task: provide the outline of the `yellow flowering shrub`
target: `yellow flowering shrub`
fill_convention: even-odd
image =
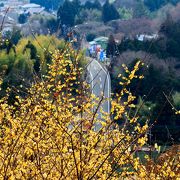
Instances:
[[[123,81],[123,88],[116,96],[116,98],[112,100],[111,115],[101,111],[102,119],[93,111],[97,106],[99,99],[90,93],[88,84],[82,80],[83,69],[79,67],[80,59],[80,55],[69,47],[64,52],[56,51],[53,57],[51,66],[49,64],[49,74],[40,80],[37,79],[35,84],[29,89],[26,99],[16,95],[16,101],[14,105],[7,105],[8,96],[0,100],[0,179],[8,180],[15,179],[19,180],[28,179],[33,179],[37,180],[46,179],[78,180],[115,179],[172,179],[179,176],[177,170],[180,165],[174,166],[174,159],[167,159],[163,164],[159,164],[157,169],[149,171],[147,164],[142,163],[140,158],[134,156],[137,149],[142,147],[147,141],[146,135],[148,128],[147,122],[143,126],[138,123],[139,117],[129,117],[128,113],[128,109],[134,107],[133,102],[135,98],[132,93],[128,90],[128,86],[132,79],[140,77],[136,75],[136,72],[142,64],[139,61],[135,66],[134,70],[130,73],[127,67],[126,70],[130,75]],[[116,119],[122,119],[125,118],[125,125],[121,128],[116,124]],[[100,122],[101,128],[95,131],[95,127]],[[123,97],[126,97],[126,102],[123,101]],[[147,162],[151,161],[148,156]]]

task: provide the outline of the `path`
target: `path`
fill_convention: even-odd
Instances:
[[[102,93],[105,100],[100,107],[102,107],[104,111],[110,114],[110,102],[111,86],[111,82],[109,73],[103,65],[101,65],[98,61],[94,59],[90,59],[91,62],[90,63],[87,68],[88,71],[90,75],[90,79],[92,92],[94,95],[100,99],[102,98]],[[100,117],[100,113],[98,109],[98,113]]]

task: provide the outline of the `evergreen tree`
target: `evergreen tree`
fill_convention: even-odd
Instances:
[[[100,2],[97,0],[96,0],[93,2],[92,2],[88,0],[88,2],[87,0],[84,6],[84,8],[89,9],[96,9],[101,10],[102,7],[101,6]]]
[[[115,56],[116,52],[116,45],[113,35],[110,35],[109,38],[106,50],[107,57],[111,57]]]
[[[133,14],[134,18],[140,18],[146,16],[148,16],[149,13],[147,7],[145,6],[143,1],[141,0],[138,2],[137,2],[136,6],[135,6]]]
[[[32,41],[28,41],[28,42],[24,49],[24,53],[26,50],[26,49],[30,49],[31,60],[32,59],[36,59],[37,55],[37,50],[35,46],[30,42]]]
[[[57,13],[58,24],[63,25],[63,24],[65,25],[72,26],[74,25],[75,17],[78,12],[79,6],[79,2],[78,0],[74,2],[68,1],[70,0],[65,0],[65,1],[62,6],[61,5]]]
[[[25,14],[20,14],[18,18],[18,22],[21,24],[22,24],[26,23],[27,19],[27,15]]]
[[[160,33],[161,33],[168,37],[171,37],[172,33],[171,32],[175,29],[172,28],[174,23],[171,15],[169,14],[167,14],[166,20],[165,20],[163,24],[162,22],[160,29]]]
[[[77,15],[79,12],[81,7],[81,3],[80,0],[73,0],[72,3],[73,7],[74,5],[73,10],[75,15]]]
[[[174,5],[175,5],[180,2],[180,0],[169,0],[171,4],[172,3]]]
[[[17,44],[22,37],[21,31],[19,29],[15,30],[17,29],[13,29],[10,39],[10,40],[14,45],[18,45]]]
[[[4,7],[4,3],[0,3],[0,7]]]
[[[106,22],[120,18],[119,14],[117,10],[114,6],[114,5],[109,3],[109,0],[107,0],[103,6],[102,13],[102,19],[106,24]]]
[[[95,0],[94,3],[94,8],[98,9],[99,10],[103,9],[102,8],[100,2],[97,0]]]
[[[87,0],[84,5],[84,8],[88,9],[92,9],[93,5],[93,3],[91,1]]]
[[[180,0],[144,0],[144,4],[148,7],[150,11],[154,11],[157,10],[167,4],[170,3],[174,5],[175,5],[180,2]]]
[[[164,40],[165,39],[164,43],[166,44],[166,51],[168,55],[169,56],[173,56],[179,58],[180,58],[180,45],[179,47],[180,41],[180,23],[178,22],[173,22],[172,16],[168,15],[166,20],[161,26],[160,33],[161,33],[165,36]]]
[[[40,71],[40,60],[41,59],[37,58],[34,63],[34,71],[37,73],[41,72]]]
[[[57,20],[54,18],[50,18],[48,19],[47,20],[45,26],[50,30],[51,34],[55,33],[56,32],[58,27],[57,26]]]
[[[37,55],[37,50],[35,46],[30,42],[32,41],[28,41],[28,44],[25,46],[24,51],[25,53],[26,49],[30,49],[30,53],[31,59],[35,60],[34,65],[34,69],[37,74],[40,70],[40,60]]]
[[[145,0],[144,3],[149,9],[150,11],[154,11],[158,9],[169,2],[168,0]]]

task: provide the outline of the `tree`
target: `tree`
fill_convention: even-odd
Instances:
[[[58,27],[57,26],[57,20],[55,18],[51,17],[47,19],[45,23],[45,25],[49,30],[51,34],[55,33],[56,32]]]
[[[179,0],[153,0],[155,1],[151,0],[145,0],[144,3],[149,9],[150,11],[154,11],[157,10],[162,7],[169,3],[174,4],[172,5],[176,5],[179,1],[180,2]]]
[[[102,11],[102,19],[106,24],[106,22],[120,18],[119,14],[115,7],[114,6],[114,5],[109,3],[109,0],[107,0],[103,6]]]
[[[123,81],[123,87],[112,102],[112,107],[111,112],[114,116],[113,122],[110,118],[109,114],[102,112],[103,121],[92,109],[97,109],[98,105],[101,101],[91,95],[87,85],[82,78],[83,71],[79,66],[79,55],[67,45],[65,51],[55,53],[50,66],[50,70],[46,77],[41,81],[35,83],[29,90],[28,95],[25,99],[17,95],[15,104],[10,107],[7,103],[6,98],[0,100],[0,140],[1,144],[0,153],[0,179],[10,179],[14,178],[23,179],[73,179],[77,180],[88,179],[119,179],[135,177],[139,179],[145,179],[150,178],[159,179],[163,179],[167,177],[174,178],[178,176],[179,164],[179,157],[177,151],[158,162],[153,162],[148,155],[145,156],[144,163],[136,156],[135,152],[146,143],[148,127],[146,123],[140,127],[138,121],[138,117],[128,117],[127,109],[133,106],[133,102],[135,98],[128,90],[128,85],[133,78],[141,64],[140,62],[137,63],[127,79]],[[115,123],[118,118],[123,120],[123,116],[127,118],[127,126],[121,128]],[[123,93],[128,99],[124,103],[120,103]],[[72,93],[75,84],[79,86],[76,92],[76,97]],[[98,122],[102,125],[98,131],[94,129]]]
[[[168,3],[168,0],[145,0],[144,3],[149,9],[150,11],[154,11],[158,9],[167,3]]]
[[[23,13],[24,14],[20,14],[18,18],[19,23],[22,24],[26,23],[27,19],[27,15]]]
[[[4,7],[4,3],[0,3],[0,7]]]
[[[94,3],[94,8],[98,9],[99,10],[103,9],[102,8],[101,4],[100,4],[99,0],[95,0]]]
[[[180,92],[175,92],[172,97],[174,106],[178,111],[180,108]]]
[[[102,14],[101,11],[100,11],[96,9],[82,9],[76,17],[75,20],[75,24],[80,24],[84,22],[93,21],[95,22],[96,20],[97,22],[101,21]]]
[[[35,39],[32,39],[32,37],[22,38],[19,41],[16,45],[12,43],[11,39],[9,40],[4,40],[2,45],[0,47],[1,48],[0,55],[0,70],[4,75],[2,80],[3,80],[2,88],[0,92],[0,97],[3,97],[6,91],[9,86],[15,88],[13,89],[8,93],[12,95],[10,97],[10,101],[13,102],[14,100],[14,96],[17,94],[13,91],[18,88],[20,94],[24,96],[26,95],[28,86],[29,87],[33,80],[33,76],[34,72],[38,73],[41,66],[41,75],[45,75],[46,74],[48,70],[48,65],[46,65],[51,63],[51,58],[52,54],[49,52],[54,52],[56,48],[60,50],[64,48],[64,42],[59,40],[53,36],[35,36]],[[20,88],[20,86],[23,86],[23,89]]]
[[[80,0],[73,0],[72,3],[74,7],[74,13],[75,15],[78,14],[81,8],[81,4]]]
[[[137,3],[134,9],[133,13],[133,17],[135,18],[139,18],[148,16],[149,12],[147,8],[144,4],[142,0],[141,0],[138,2]]]
[[[58,24],[64,25],[73,26],[74,24],[75,17],[77,13],[77,8],[79,8],[75,6],[74,2],[68,1],[70,0],[65,0],[62,6],[60,6],[60,8],[58,10],[57,14]]]
[[[174,22],[171,16],[172,15],[167,15],[167,18],[164,23],[163,22],[160,29],[160,33],[164,35],[164,43],[166,47],[165,50],[167,52],[167,56],[171,56],[179,58],[180,56],[180,49],[178,45],[180,42],[180,37],[179,39],[180,33],[180,23],[178,22]]]
[[[17,45],[19,41],[22,37],[22,35],[20,29],[16,29],[14,28],[11,35],[10,40],[14,45]]]
[[[169,0],[169,2],[173,4],[174,5],[175,5],[180,2],[180,0]]]
[[[92,33],[90,33],[86,35],[86,39],[88,42],[93,41],[96,37],[96,35]]]
[[[120,50],[120,56],[115,59],[119,60],[112,64],[112,89],[114,93],[118,92],[121,87],[118,83],[117,74],[122,71],[121,64],[124,63],[131,64],[127,66],[134,66],[134,62],[135,58],[143,59],[146,64],[148,59],[149,59],[148,63],[148,68],[145,67],[142,71],[143,71],[144,77],[141,81],[135,81],[131,83],[130,88],[135,94],[137,96],[141,96],[145,101],[141,106],[142,107],[146,104],[146,101],[151,102],[156,105],[151,114],[149,114],[150,121],[153,122],[157,120],[151,132],[153,136],[152,137],[152,141],[157,142],[162,144],[166,144],[179,143],[178,135],[179,131],[179,119],[177,115],[175,115],[174,111],[169,103],[168,104],[164,93],[167,95],[169,100],[173,102],[169,96],[170,91],[173,89],[173,91],[179,91],[180,85],[180,79],[175,68],[171,65],[173,58],[161,59],[151,53],[145,53],[142,48],[136,52],[136,46],[134,42],[132,48],[134,51],[127,50],[126,47],[130,47],[129,43],[123,45]],[[143,47],[148,50],[149,44],[143,43]],[[171,138],[168,138],[170,133],[174,141],[173,143]],[[151,56],[151,61],[149,58],[144,58]],[[148,104],[150,108],[151,104]],[[139,113],[141,113],[142,108]],[[142,114],[140,116],[142,119]]]
[[[96,9],[101,10],[102,7],[101,6],[100,2],[97,0],[93,1],[95,2],[87,1],[86,0],[86,4],[85,2],[84,8],[89,9]]]
[[[150,117],[152,117],[152,114],[156,106],[156,104],[151,102],[152,101],[145,101],[141,98],[143,97],[139,97],[138,102],[136,106],[137,107],[136,112],[138,112],[138,113],[141,117],[142,122]]]
[[[25,49],[30,49],[31,60],[32,59],[36,59],[37,55],[37,51],[36,47],[32,44],[30,40],[29,40],[27,44],[24,49],[25,52],[27,50]]]
[[[107,46],[106,51],[107,57],[114,57],[116,54],[117,46],[116,48],[116,43],[114,39],[113,35],[110,35],[109,37]]]
[[[28,41],[28,42],[24,49],[24,54],[26,50],[29,49],[30,49],[30,58],[35,61],[34,64],[34,69],[36,73],[39,73],[40,69],[40,60],[37,55],[37,50],[35,46],[30,42],[32,41]]]
[[[126,19],[124,20],[132,19],[133,15],[133,13],[132,9],[127,9],[129,8],[121,7],[123,8],[119,8],[118,11],[121,19]]]
[[[172,29],[172,26],[176,23],[174,23],[171,15],[169,14],[167,14],[166,20],[161,24],[160,31],[158,32],[162,33],[168,37],[170,37],[173,30],[174,32],[174,29]]]

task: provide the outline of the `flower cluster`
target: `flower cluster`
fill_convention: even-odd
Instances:
[[[83,81],[83,69],[79,67],[81,55],[73,50],[68,44],[65,51],[56,51],[53,57],[51,66],[49,64],[49,73],[41,81],[37,81],[29,90],[26,98],[17,96],[14,105],[8,105],[6,97],[0,100],[0,179],[71,179],[83,179],[87,180],[98,179],[117,179],[121,178],[138,179],[157,179],[156,177],[174,178],[177,174],[177,167],[171,168],[171,162],[173,165],[174,160],[169,160],[160,166],[159,170],[149,172],[147,168],[135,154],[136,150],[144,145],[147,141],[146,133],[148,129],[147,123],[142,127],[138,122],[138,117],[131,118],[128,116],[127,109],[133,107],[133,102],[135,98],[127,88],[128,83],[136,76],[135,74],[138,69],[140,62],[136,65],[134,70],[130,73],[128,78],[121,91],[112,102],[111,116],[105,112],[101,111],[102,117],[100,118],[93,109],[97,108],[98,98],[90,94],[89,87],[87,83]],[[121,129],[114,120],[123,118],[127,121]],[[94,130],[97,124],[101,125],[99,130]],[[127,97],[123,102],[123,96]]]

